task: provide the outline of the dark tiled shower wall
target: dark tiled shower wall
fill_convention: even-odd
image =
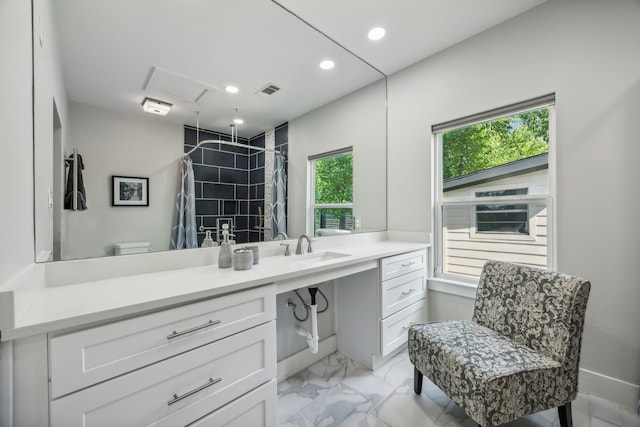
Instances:
[[[200,147],[190,155],[193,163],[196,199],[196,221],[198,228],[202,226],[211,230],[215,241],[218,221],[231,218],[235,226],[234,233],[237,244],[264,240],[260,231],[254,227],[259,224],[258,206],[264,216],[265,190],[265,152],[252,151],[245,148],[229,146],[224,144],[207,144]],[[184,152],[191,150],[196,144],[196,129],[189,127],[184,127]],[[285,123],[276,129],[276,148],[280,139],[280,147],[286,151],[288,144],[288,127]],[[232,136],[199,129],[199,140],[214,139],[230,141]],[[262,134],[250,139],[238,138],[239,143],[252,145],[264,148],[265,136]],[[200,245],[205,236],[205,232],[198,232],[198,244]]]
[[[236,147],[223,144],[205,144],[194,151],[190,156],[193,162],[196,204],[196,222],[198,229],[202,226],[212,231],[213,240],[216,240],[218,219],[232,219],[235,226],[233,232],[238,243],[248,243],[249,181],[248,171],[249,153],[246,148]],[[184,153],[190,150],[197,144],[196,137],[197,133],[195,129],[184,126]],[[217,140],[231,141],[231,135],[199,130],[199,141],[210,139]],[[200,246],[206,233],[198,231],[198,243]],[[247,144],[249,140],[238,138],[239,143]]]

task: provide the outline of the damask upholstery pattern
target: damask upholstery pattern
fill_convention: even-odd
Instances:
[[[576,398],[581,340],[590,283],[586,280],[560,273],[529,267],[489,260],[484,266],[477,292],[472,321],[446,321],[415,325],[409,329],[409,357],[415,367],[439,387],[473,419],[483,426],[497,426],[528,414],[563,405]]]

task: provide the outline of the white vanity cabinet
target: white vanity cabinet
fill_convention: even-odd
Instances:
[[[407,343],[407,330],[412,324],[422,322],[426,320],[427,268],[427,250],[418,250],[380,259],[378,269],[363,272],[348,277],[348,282],[341,283],[342,279],[338,281],[337,291],[338,311],[337,317],[338,343],[338,350],[353,359],[373,369],[380,365],[385,357],[395,352]]]
[[[50,425],[55,426],[121,426],[134,425],[175,426],[193,423],[204,426],[233,425],[239,419],[243,419],[253,426],[276,426],[275,408],[276,402],[275,382],[276,370],[275,286],[268,285],[96,327],[54,336],[49,338],[50,382]]]
[[[426,302],[425,298],[427,290],[426,278],[427,256],[426,251],[415,251],[391,257],[380,259],[380,289],[381,295],[380,299],[381,335],[381,356],[386,356],[407,342],[408,337],[407,333],[408,329],[412,324],[421,322],[425,320]]]
[[[45,286],[47,277],[59,277],[60,269],[28,271],[14,287],[0,293],[6,311],[0,335],[0,426],[122,426],[137,425],[172,426],[277,426],[276,405],[277,351],[276,324],[276,293],[335,280],[336,337],[327,343],[327,348],[337,341],[337,350],[373,369],[405,346],[409,324],[425,320],[427,257],[428,245],[373,239],[350,236],[350,246],[330,248],[345,255],[341,257],[306,264],[285,256],[268,257],[250,272],[238,272],[213,266],[200,266],[75,283],[78,278],[93,268],[104,269],[106,265],[90,260],[68,263],[66,276],[75,284]],[[167,255],[147,254],[145,260],[160,266]],[[114,257],[107,265],[117,266],[127,257]]]

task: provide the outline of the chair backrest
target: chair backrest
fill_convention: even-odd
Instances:
[[[574,372],[576,386],[581,342],[586,306],[591,285],[587,280],[564,274],[531,267],[495,261],[487,261],[484,265],[479,284],[474,308],[473,321],[503,334],[528,347],[562,363],[565,370]]]

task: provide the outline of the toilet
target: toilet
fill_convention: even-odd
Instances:
[[[150,252],[150,242],[146,241],[140,242],[130,242],[114,243],[114,251],[115,255],[122,255],[131,254],[146,253]]]

